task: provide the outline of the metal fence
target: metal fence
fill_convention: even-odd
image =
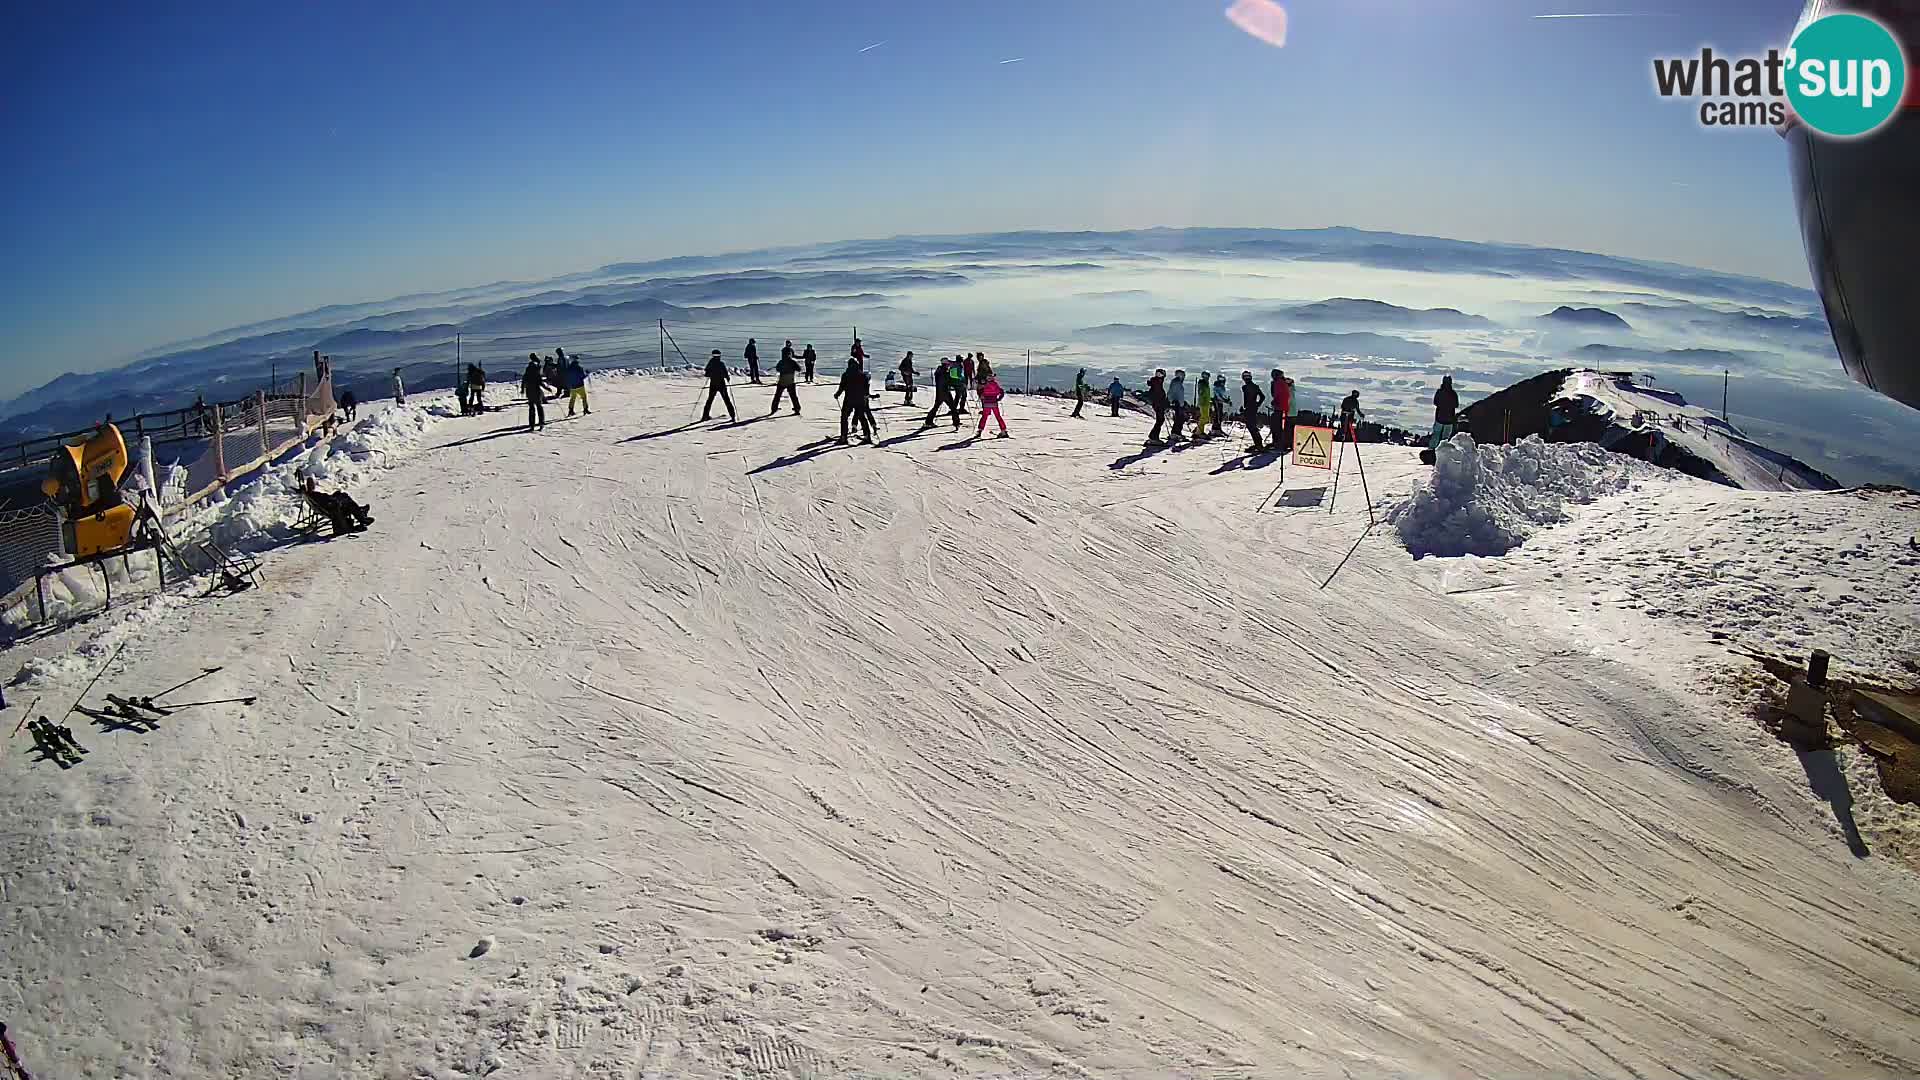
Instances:
[[[330,372],[305,393],[268,397],[263,391],[240,401],[198,405],[193,408],[129,419],[121,428],[134,458],[120,487],[129,501],[136,500],[150,474],[155,480],[154,501],[164,517],[174,517],[303,443],[336,410]],[[37,572],[66,560],[58,511],[48,502],[0,513],[0,610],[10,608],[32,590]],[[35,486],[45,474],[47,460],[63,440],[91,436],[93,429],[57,438],[34,440],[31,446],[45,446],[38,460],[13,447],[0,457],[0,488]]]

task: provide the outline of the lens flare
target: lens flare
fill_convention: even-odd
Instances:
[[[1235,0],[1234,4],[1225,12],[1227,19],[1254,38],[1276,47],[1283,47],[1286,42],[1288,19],[1285,9],[1273,0]]]

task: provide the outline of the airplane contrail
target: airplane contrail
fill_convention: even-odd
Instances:
[[[857,51],[859,53],[865,53],[883,46],[887,42],[883,40],[869,45]]]
[[[1014,57],[1016,58],[1005,59],[997,62],[1002,65],[1021,62],[1026,58],[1023,57]]]

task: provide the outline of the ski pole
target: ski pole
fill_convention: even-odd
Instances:
[[[126,646],[125,641],[115,651],[106,663],[89,682],[82,692],[62,715],[59,722],[64,723],[67,718],[79,705],[86,695],[117,659]]]
[[[149,696],[145,700],[152,701],[223,670],[221,666],[202,669],[202,673],[157,693]]]
[[[219,699],[182,703],[171,703],[163,707],[168,710],[175,710],[201,706],[234,703],[249,705],[255,704],[257,698],[252,696]]]
[[[33,703],[26,711],[9,737],[10,738],[18,734],[39,704],[40,698],[36,698]]]

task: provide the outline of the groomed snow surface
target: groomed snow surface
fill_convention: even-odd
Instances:
[[[1851,856],[1794,758],[1672,666],[1630,662],[1531,619],[1519,585],[1450,596],[1447,575],[1506,559],[1413,559],[1388,527],[1372,530],[1351,471],[1328,512],[1325,476],[1239,456],[1237,440],[1141,457],[1137,417],[1068,419],[1060,402],[1010,400],[1008,441],[911,434],[915,421],[888,396],[880,448],[830,446],[830,388],[802,388],[807,417],[760,418],[771,389],[735,387],[747,424],[689,425],[696,384],[677,377],[595,381],[593,414],[524,435],[509,411],[474,420],[420,415],[418,447],[343,475],[379,520],[362,536],[266,548],[266,587],[226,599],[184,598],[84,625],[126,649],[96,692],[147,693],[218,664],[194,695],[260,694],[259,705],[183,711],[142,735],[70,721],[91,755],[64,773],[10,744],[0,788],[0,934],[8,961],[0,1011],[36,1077],[1362,1076],[1905,1077],[1920,1074],[1920,888],[1900,865]],[[1411,451],[1367,447],[1367,487],[1384,507],[1427,482]],[[1624,499],[1685,488],[1629,484],[1527,540],[1509,559]],[[38,691],[64,706],[99,660],[40,672]]]

